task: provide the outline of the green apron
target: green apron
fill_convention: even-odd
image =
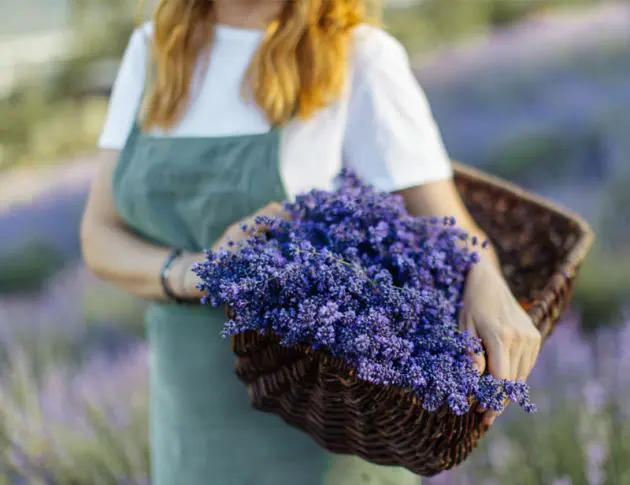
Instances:
[[[147,311],[146,320],[150,348],[151,436],[152,485],[417,485],[419,478],[402,469],[374,466],[354,457],[334,456],[323,451],[307,436],[283,423],[278,417],[255,411],[250,407],[246,388],[234,374],[234,359],[229,342],[219,336],[225,318],[222,310],[199,306],[153,303]],[[287,198],[279,173],[279,153],[280,131],[275,129],[263,134],[220,137],[154,137],[144,133],[135,124],[118,161],[113,180],[114,197],[118,211],[130,227],[142,237],[160,245],[198,251],[211,246],[231,223],[251,214],[271,201],[281,201]]]

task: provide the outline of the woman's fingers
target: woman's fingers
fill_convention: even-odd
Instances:
[[[481,336],[487,349],[487,367],[490,374],[499,379],[515,380],[526,380],[530,373],[537,358],[540,347],[540,334],[528,320],[517,324],[500,324],[491,327],[485,326],[479,328],[490,329]],[[488,426],[492,424],[500,412],[489,410],[484,417],[484,421]]]
[[[472,337],[479,338],[477,330],[475,326],[474,319],[468,314],[463,311],[460,317],[459,327],[461,331],[468,332]],[[474,368],[480,373],[480,375],[484,373],[486,368],[486,361],[485,357],[483,353],[471,353],[471,359],[472,359]]]
[[[526,380],[533,369],[539,353],[541,344],[541,337],[539,331],[534,328],[528,331],[525,336],[524,348],[523,353],[519,362],[516,379]]]
[[[527,376],[527,372],[523,378],[522,376],[522,365],[523,367],[527,366],[527,362],[529,359],[529,354],[528,350],[522,342],[516,342],[513,346],[510,351],[510,379],[513,380],[524,378]]]
[[[253,219],[255,219],[260,216],[277,217],[285,217],[286,213],[283,208],[283,204],[276,202],[272,202],[267,205],[259,210],[250,217]]]
[[[511,353],[511,343],[508,339],[498,335],[490,335],[483,339],[487,349],[487,367],[489,372],[495,377],[501,379],[509,379],[512,377],[511,372],[512,365],[510,351]]]
[[[277,202],[271,202],[253,214],[231,225],[224,234],[222,238],[213,247],[213,251],[222,248],[229,251],[233,251],[237,248],[236,243],[245,240],[253,234],[266,232],[270,230],[269,225],[259,220],[260,217],[275,217],[289,219],[289,215],[285,212],[281,203]]]
[[[512,379],[512,361],[511,348],[513,340],[511,335],[507,332],[500,331],[491,335],[486,335],[484,341],[487,351],[487,368],[489,373],[493,376],[499,379]],[[488,410],[484,416],[484,423],[488,426],[492,425],[501,412],[493,410]]]
[[[515,380],[526,380],[530,373],[532,369],[535,359],[534,355],[535,355],[534,351],[531,346],[523,348],[520,357],[516,364],[515,373]]]
[[[467,331],[470,335],[474,337],[479,338],[479,336],[475,326],[473,318],[469,315],[463,314],[460,323],[460,327],[462,331]],[[474,368],[478,371],[480,375],[483,375],[486,369],[487,364],[486,357],[483,353],[472,353],[471,356],[473,363]],[[483,413],[487,410],[482,406],[478,406],[476,410],[481,413]]]
[[[259,218],[264,217],[285,217],[286,215],[281,204],[276,202],[270,203],[253,214],[239,221],[232,226],[231,236],[239,235],[238,239],[244,239],[250,234],[250,230],[256,233],[266,232],[270,229],[268,225],[260,221]]]
[[[259,218],[264,217],[276,217],[286,219],[290,217],[283,208],[283,204],[276,202],[270,203],[242,221],[238,225],[239,227],[246,226],[247,229],[251,228],[258,233],[269,231],[270,229],[269,225],[259,221]]]

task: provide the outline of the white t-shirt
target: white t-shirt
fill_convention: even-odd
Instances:
[[[451,164],[424,94],[411,71],[407,54],[399,42],[379,28],[364,25],[355,29],[353,50],[347,87],[339,100],[305,121],[294,119],[283,128],[280,151],[280,174],[289,198],[301,192],[315,188],[329,189],[342,166],[350,168],[364,180],[382,190],[393,191],[452,177]],[[181,119],[169,132],[154,131],[154,136],[224,136],[268,132],[270,126],[263,113],[253,102],[243,99],[241,89],[243,76],[263,36],[261,31],[217,25],[207,73],[197,72],[193,82],[191,104]],[[99,143],[100,148],[122,149],[129,134],[143,94],[147,72],[152,25],[148,23],[134,32],[125,53],[113,89],[106,121]]]

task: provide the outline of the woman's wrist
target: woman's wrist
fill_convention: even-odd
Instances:
[[[160,283],[164,294],[167,299],[179,303],[183,302],[175,290],[173,285],[174,279],[173,277],[175,268],[177,267],[177,263],[182,254],[182,249],[172,249],[168,254],[164,261],[160,270]]]
[[[203,296],[201,291],[197,288],[198,278],[192,270],[192,266],[203,259],[203,255],[195,253],[183,253],[173,261],[172,267],[169,273],[168,284],[172,292],[178,300],[190,301],[199,299]]]
[[[501,265],[497,254],[492,245],[488,243],[484,244],[484,242],[488,240],[487,236],[479,230],[476,230],[468,232],[468,239],[459,243],[462,247],[477,253],[480,259],[480,263],[485,264],[489,264],[500,271],[501,269]],[[473,239],[476,241],[475,244],[472,243]]]

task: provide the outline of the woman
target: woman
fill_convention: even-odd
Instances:
[[[462,204],[452,181],[452,169],[424,95],[414,79],[403,47],[385,32],[368,24],[363,0],[162,0],[152,22],[133,33],[118,74],[100,144],[104,158],[88,202],[81,231],[85,261],[95,274],[136,295],[153,301],[146,316],[151,353],[151,445],[153,485],[301,485],[416,484],[419,478],[404,470],[371,465],[352,457],[330,457],[298,431],[288,428],[278,418],[250,410],[246,390],[234,376],[230,346],[218,336],[224,319],[222,311],[182,302],[200,298],[191,264],[203,258],[202,250],[241,236],[238,221],[250,220],[253,213],[279,214],[279,202],[314,187],[328,188],[342,167],[349,167],[378,189],[401,192],[412,214],[453,215],[469,232],[483,236]],[[488,351],[487,370],[502,378],[526,378],[539,350],[540,337],[528,318],[515,301],[489,256],[469,274],[461,326],[482,338]]]

